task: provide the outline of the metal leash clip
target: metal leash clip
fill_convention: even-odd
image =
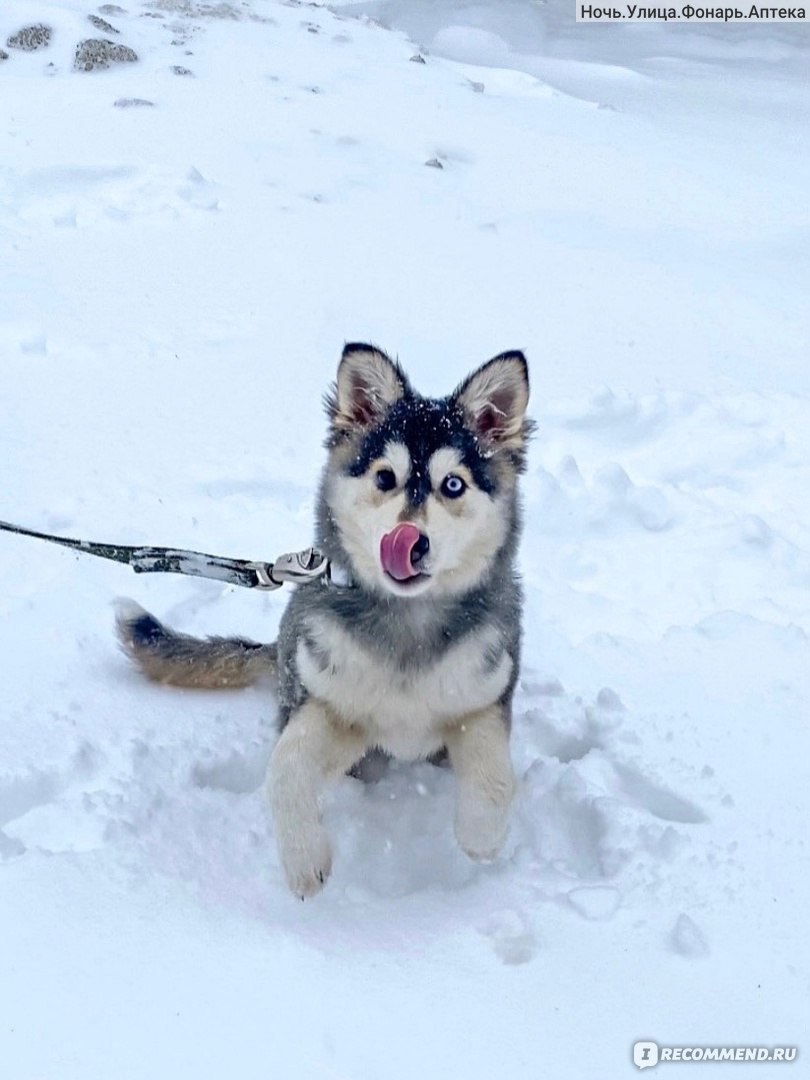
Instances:
[[[255,572],[257,577],[256,588],[265,591],[278,590],[284,583],[301,584],[325,576],[329,569],[329,561],[321,552],[311,547],[301,551],[286,553],[280,556],[271,564],[259,562],[248,563],[247,567]]]

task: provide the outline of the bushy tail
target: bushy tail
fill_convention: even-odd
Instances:
[[[254,643],[246,639],[214,637],[200,639],[172,631],[134,602],[128,600],[117,602],[116,624],[119,640],[124,651],[146,677],[153,681],[172,686],[203,689],[231,689],[249,686],[262,677],[275,676],[277,669],[277,646]]]

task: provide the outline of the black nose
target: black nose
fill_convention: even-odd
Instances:
[[[411,565],[416,567],[428,553],[430,546],[428,537],[424,534],[420,534],[419,538],[413,546],[410,557]]]

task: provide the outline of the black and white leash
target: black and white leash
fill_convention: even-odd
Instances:
[[[167,572],[215,579],[229,584],[266,591],[276,590],[286,583],[300,584],[321,578],[329,580],[330,562],[322,553],[312,547],[296,552],[285,553],[272,562],[266,562],[226,558],[188,550],[148,546],[132,546],[94,542],[57,536],[0,521],[0,530],[65,546],[78,552],[119,562],[131,566],[136,573]]]

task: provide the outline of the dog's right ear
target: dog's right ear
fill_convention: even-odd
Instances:
[[[340,431],[371,427],[381,422],[393,404],[405,395],[408,390],[407,380],[401,368],[382,351],[369,344],[349,343],[344,348],[335,383],[325,400],[326,408],[333,430]]]

